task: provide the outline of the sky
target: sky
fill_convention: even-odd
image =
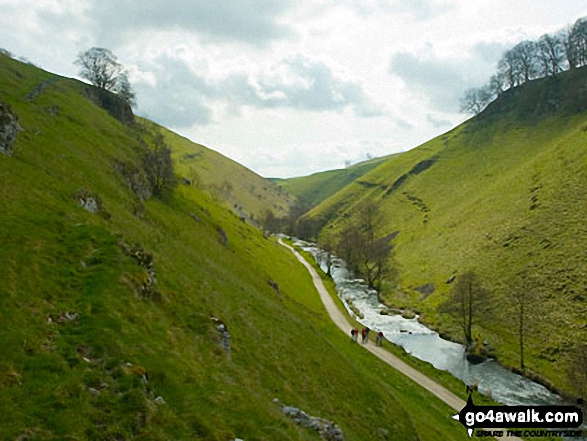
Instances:
[[[466,88],[483,86],[494,72],[502,53],[524,39],[535,39],[573,24],[579,18],[587,15],[587,3],[573,0],[141,0],[0,0],[0,46],[44,69],[65,76],[79,78],[79,67],[73,64],[78,54],[92,47],[109,48],[127,70],[138,103],[135,112],[235,160],[263,176],[286,178],[339,168],[374,157],[408,150],[455,127],[470,116],[459,113],[459,100]]]

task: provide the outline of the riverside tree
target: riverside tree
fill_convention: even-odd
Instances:
[[[531,268],[526,267],[518,273],[510,285],[508,291],[509,297],[513,307],[512,311],[515,317],[517,324],[517,329],[519,348],[519,364],[520,370],[525,371],[525,339],[530,331],[532,320],[535,316],[539,315],[541,302],[537,279]]]
[[[478,275],[472,271],[467,271],[462,276],[458,277],[450,296],[447,301],[449,303],[443,308],[448,312],[457,312],[466,344],[469,346],[473,343],[473,336],[472,332],[475,314],[486,295],[486,291]]]
[[[80,66],[80,76],[86,79],[97,88],[115,93],[129,105],[134,105],[134,93],[132,92],[127,73],[122,65],[117,61],[117,57],[108,49],[96,47],[92,48],[79,54],[74,64]]]
[[[340,233],[337,251],[347,263],[350,269],[365,279],[369,288],[379,290],[384,279],[391,274],[390,262],[393,248],[390,242],[391,236],[379,237],[378,232],[382,225],[382,217],[377,205],[373,202],[368,202],[359,212],[354,221],[349,223]]]

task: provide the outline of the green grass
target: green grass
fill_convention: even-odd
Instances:
[[[361,177],[389,158],[388,156],[373,159],[353,165],[344,169],[331,170],[317,173],[307,176],[284,179],[275,179],[276,184],[283,188],[293,195],[308,203],[313,207],[325,200],[355,180],[360,180]]]
[[[533,268],[538,294],[533,302],[527,340],[526,364],[529,370],[543,375],[571,394],[573,390],[566,377],[566,371],[575,343],[586,340],[585,289],[587,236],[584,228],[587,209],[587,164],[587,131],[585,110],[579,111],[565,90],[570,91],[587,76],[587,69],[580,69],[559,79],[560,94],[567,97],[557,114],[539,114],[531,108],[542,103],[532,97],[548,95],[549,82],[537,82],[498,106],[451,131],[408,152],[393,157],[360,179],[370,185],[352,183],[313,209],[307,217],[329,221],[321,234],[323,238],[336,236],[345,222],[365,200],[376,201],[386,220],[381,235],[400,231],[395,241],[395,262],[400,272],[401,290],[385,290],[384,297],[389,304],[421,310],[427,323],[457,339],[461,338],[456,320],[437,311],[452,286],[445,283],[452,275],[472,270],[480,274],[490,293],[480,306],[474,333],[495,347],[501,362],[515,367],[518,362],[518,348],[513,303],[508,298],[508,292],[518,273],[528,266]],[[425,298],[414,289],[427,283],[434,283],[436,291]],[[416,166],[427,160],[436,161],[423,171]]]
[[[170,145],[177,172],[182,177],[191,181],[193,185],[211,195],[216,202],[221,202],[236,213],[249,219],[259,221],[269,209],[278,217],[284,217],[288,214],[290,205],[294,202],[294,197],[281,187],[260,176],[238,163],[204,146],[195,143],[163,127],[141,118],[141,122],[152,130],[159,130],[163,133],[166,142]]]
[[[12,157],[0,156],[0,334],[3,356],[0,362],[0,439],[71,439],[226,440],[238,437],[249,440],[319,440],[315,432],[294,425],[271,400],[275,399],[340,424],[348,440],[385,439],[464,439],[464,430],[451,418],[450,408],[352,343],[331,324],[314,291],[309,274],[287,250],[268,239],[196,186],[179,185],[167,198],[141,202],[115,168],[121,161],[141,168],[141,145],[152,141],[141,126],[124,126],[85,98],[82,83],[52,75],[0,55],[0,95],[19,116],[22,127]],[[157,282],[149,296],[141,294],[147,273],[125,250],[136,244],[153,256]],[[94,215],[81,208],[75,196],[82,188],[100,197],[102,211]],[[223,352],[211,316],[222,318],[231,333],[231,358]],[[190,149],[166,131],[180,175],[182,166],[176,152]],[[44,79],[55,79],[33,102],[24,97]],[[80,314],[75,320],[61,320],[66,312]],[[229,238],[223,245],[220,230]],[[279,285],[279,294],[268,282]],[[155,402],[160,395],[166,404]]]

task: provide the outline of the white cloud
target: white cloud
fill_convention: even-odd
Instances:
[[[587,7],[576,1],[508,0],[327,0],[323,2],[284,0],[190,0],[141,2],[137,0],[0,0],[0,42],[5,48],[53,72],[73,76],[78,72],[73,63],[78,52],[93,46],[109,47],[129,70],[141,113],[241,162],[263,175],[292,176],[344,165],[344,160],[363,160],[367,154],[382,155],[411,148],[443,132],[465,118],[455,112],[463,89],[487,82],[503,50],[524,38],[533,38],[558,29],[587,14]]]

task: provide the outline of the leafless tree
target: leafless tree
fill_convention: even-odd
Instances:
[[[483,86],[485,87],[467,89],[460,101],[460,112],[469,113],[476,115],[483,111],[493,98],[493,95],[489,86]]]
[[[136,105],[135,95],[131,88],[131,86],[127,76],[126,72],[122,72],[119,77],[116,88],[116,91],[119,97],[132,107]]]
[[[79,54],[74,64],[80,65],[80,76],[88,80],[92,84],[98,88],[116,93],[126,102],[130,105],[134,105],[134,95],[131,90],[130,84],[128,80],[128,76],[122,65],[117,61],[117,57],[108,49],[96,47],[92,48]]]
[[[491,77],[488,85],[488,89],[493,97],[498,97],[503,93],[505,85],[505,77],[502,72],[498,72]]]
[[[154,138],[154,149],[148,151],[143,159],[143,164],[149,181],[151,185],[153,195],[160,198],[164,196],[166,192],[171,191],[177,184],[175,177],[173,165],[171,157],[171,150],[168,145],[164,142],[164,137],[159,131]]]
[[[464,339],[467,345],[473,344],[473,328],[474,318],[484,297],[486,296],[486,291],[478,275],[472,271],[467,271],[458,278],[451,293],[448,298],[446,304],[442,307],[448,312],[455,312],[458,314],[460,325],[463,331]]]
[[[499,96],[506,90],[520,85],[533,79],[549,76],[555,76],[567,68],[572,69],[587,65],[587,16],[576,21],[573,26],[552,35],[548,34],[544,35],[536,42],[525,40],[505,52],[497,64],[497,73],[492,76],[487,86],[480,88],[467,89],[461,99],[460,111],[475,114],[480,113],[493,99]]]
[[[572,69],[587,65],[587,18],[581,18],[575,22],[575,24],[569,29],[567,29],[566,36],[564,42],[565,54],[570,68]]]
[[[384,279],[391,274],[390,262],[393,248],[390,243],[389,237],[379,237],[378,234],[382,226],[382,217],[377,205],[373,202],[368,202],[361,209],[353,221],[341,232],[337,249],[340,256],[345,260],[352,271],[364,278],[369,288],[379,290]]]
[[[512,49],[519,65],[519,69],[523,79],[523,82],[527,82],[532,79],[536,78],[538,74],[537,55],[537,45],[533,41],[525,40],[518,44]]]
[[[540,66],[539,71],[541,76],[554,76],[563,70],[563,65],[565,58],[563,39],[561,35],[552,35],[546,34],[541,37],[537,43],[539,66]]]
[[[513,311],[517,324],[517,330],[519,346],[519,357],[520,369],[524,372],[525,366],[525,341],[531,327],[532,319],[538,312],[540,308],[540,292],[538,286],[537,279],[532,268],[526,267],[515,276],[508,288],[508,293],[510,300],[514,307]]]

